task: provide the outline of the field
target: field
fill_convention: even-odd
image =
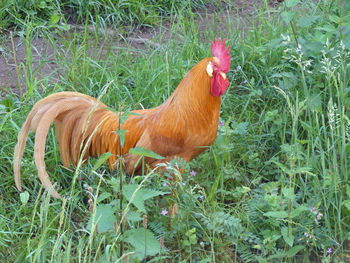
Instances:
[[[0,7],[0,262],[350,262],[350,126],[350,16],[350,2],[345,0],[294,0],[276,1],[148,0],[28,1],[2,0]],[[226,38],[231,48],[231,67],[227,75],[231,84],[223,96],[217,138],[210,148],[186,165],[179,158],[165,165],[176,174],[177,166],[186,166],[178,181],[170,180],[156,170],[139,176],[127,176],[122,170],[110,171],[102,158],[89,160],[87,164],[67,169],[63,167],[53,126],[48,136],[45,160],[50,177],[63,199],[54,199],[44,190],[38,179],[33,156],[34,146],[34,132],[30,135],[22,162],[23,192],[16,190],[13,175],[13,152],[21,126],[34,103],[50,94],[61,91],[77,91],[98,98],[117,111],[156,107],[169,97],[183,77],[197,62],[210,55],[210,41],[217,37]],[[153,154],[139,150],[141,155]]]

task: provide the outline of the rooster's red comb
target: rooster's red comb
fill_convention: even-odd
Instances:
[[[229,51],[230,47],[229,45],[225,51],[225,45],[226,37],[223,41],[223,43],[221,43],[221,39],[220,37],[218,42],[216,38],[215,37],[215,42],[210,41],[212,42],[211,51],[213,56],[218,58],[220,61],[220,69],[226,73],[228,72],[230,65],[230,61],[231,55],[229,55]]]

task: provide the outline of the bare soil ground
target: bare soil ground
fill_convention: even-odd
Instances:
[[[32,61],[26,61],[26,56],[27,50],[22,38],[18,36],[13,37],[9,34],[0,38],[0,97],[12,92],[19,94],[21,90],[25,91],[25,77],[23,68],[27,63],[31,63],[36,78],[39,79],[52,74],[56,79],[59,73],[56,68],[57,66],[53,47],[48,40],[42,37],[37,37],[33,39],[31,43]],[[219,36],[225,36],[228,30],[229,20],[236,28],[233,30],[240,30],[244,31],[250,27],[253,20],[258,9],[262,7],[264,1],[254,0],[247,1],[245,0],[232,0],[231,6],[234,8],[229,9],[227,4],[223,4],[223,8],[219,11],[210,5],[205,9],[196,11],[195,21],[201,33],[214,29]],[[161,25],[153,28],[141,28],[128,34],[124,39],[133,47],[139,49],[143,49],[147,46],[158,48],[172,37],[170,31],[171,26],[170,22],[166,22]],[[110,42],[117,35],[114,29],[101,29],[99,33],[111,36]],[[70,34],[84,30],[82,26],[71,24]],[[270,7],[274,7],[278,4],[279,0],[271,0],[269,3]],[[94,32],[94,28],[90,26],[89,31]],[[216,21],[215,30],[213,27],[213,21]],[[162,40],[156,42],[152,39]],[[240,21],[238,26],[236,21]]]

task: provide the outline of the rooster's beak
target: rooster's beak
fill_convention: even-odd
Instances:
[[[224,80],[227,78],[226,74],[223,72],[218,73],[221,75]]]

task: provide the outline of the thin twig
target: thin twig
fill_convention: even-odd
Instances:
[[[291,28],[293,33],[294,38],[297,45],[298,48],[299,46],[299,44],[296,33],[294,26],[295,25],[291,22],[293,21],[290,21]]]

